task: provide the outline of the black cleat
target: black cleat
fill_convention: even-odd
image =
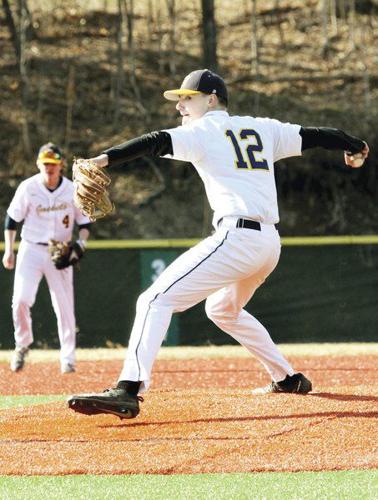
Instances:
[[[25,362],[25,358],[29,351],[30,350],[26,347],[16,347],[15,351],[13,352],[11,360],[10,367],[13,372],[17,372],[23,369]]]
[[[287,375],[285,379],[281,381],[277,382],[272,381],[270,384],[264,387],[255,389],[252,392],[252,394],[258,394],[281,393],[291,393],[306,394],[312,390],[312,385],[311,381],[306,378],[302,373],[296,373],[291,376]]]
[[[124,419],[128,419],[135,418],[139,413],[139,401],[143,401],[142,397],[135,395],[131,395],[123,389],[119,388],[110,388],[101,393],[74,395],[67,400],[69,408],[75,411],[86,415],[107,414],[112,414]]]

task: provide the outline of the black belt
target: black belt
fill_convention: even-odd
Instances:
[[[37,243],[38,245],[47,246],[48,246],[48,243],[38,242]]]
[[[247,219],[240,218],[237,220],[236,227],[239,228],[245,228],[252,229],[256,230],[261,231],[261,225],[259,222]],[[278,224],[274,224],[275,228],[278,229]]]

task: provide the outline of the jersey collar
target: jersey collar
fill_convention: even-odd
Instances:
[[[229,116],[229,115],[228,111],[224,110],[212,110],[207,112],[203,115],[204,117],[213,116]]]
[[[62,188],[65,184],[65,177],[61,175],[60,180],[58,186],[52,191],[48,188],[45,185],[43,181],[43,177],[41,173],[37,174],[40,177],[38,179],[40,188],[46,195],[46,193],[51,196],[55,196],[56,194],[62,190]]]

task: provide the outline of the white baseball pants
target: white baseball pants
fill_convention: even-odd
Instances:
[[[62,270],[57,270],[52,262],[46,246],[21,241],[17,255],[12,306],[15,342],[17,347],[27,347],[33,342],[32,323],[30,308],[33,306],[41,279],[44,275],[48,285],[54,311],[57,318],[58,333],[61,348],[60,353],[60,360],[62,365],[68,363],[75,364],[76,326],[74,308],[73,273],[72,266]]]
[[[244,309],[256,290],[265,280],[277,265],[280,253],[280,240],[278,232],[274,226],[261,224],[261,231],[236,227],[237,217],[225,217],[216,232],[177,258],[137,300],[136,315],[129,341],[125,362],[118,380],[142,381],[140,392],[146,391],[149,386],[152,367],[170,323],[172,313],[183,311],[206,299],[206,314],[220,328],[233,337],[259,359],[269,373],[273,380],[278,381],[295,372],[282,355],[261,323]]]

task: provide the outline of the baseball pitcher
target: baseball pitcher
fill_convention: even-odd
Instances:
[[[227,112],[228,94],[224,80],[215,73],[205,69],[194,71],[186,76],[180,88],[164,92],[165,98],[176,103],[176,107],[182,118],[182,126],[150,133],[111,148],[86,163],[94,176],[97,169],[124,163],[144,155],[162,156],[192,163],[203,182],[210,205],[214,213],[213,224],[216,232],[178,257],[138,299],[134,324],[131,333],[125,362],[116,387],[99,394],[74,395],[68,401],[69,408],[85,414],[110,413],[123,418],[134,418],[139,412],[140,395],[149,388],[152,367],[171,320],[172,314],[183,311],[206,299],[206,314],[216,325],[234,338],[262,362],[272,381],[266,387],[255,389],[254,393],[274,393],[281,392],[305,394],[312,390],[312,384],[303,374],[297,373],[281,353],[262,324],[246,310],[245,306],[277,265],[280,256],[279,215],[273,164],[281,159],[300,155],[308,148],[319,147],[344,151],[345,163],[352,168],[361,166],[370,150],[364,141],[333,128],[309,128],[272,119],[247,116],[232,116]],[[77,191],[85,194],[85,181],[79,180],[76,184]]]

